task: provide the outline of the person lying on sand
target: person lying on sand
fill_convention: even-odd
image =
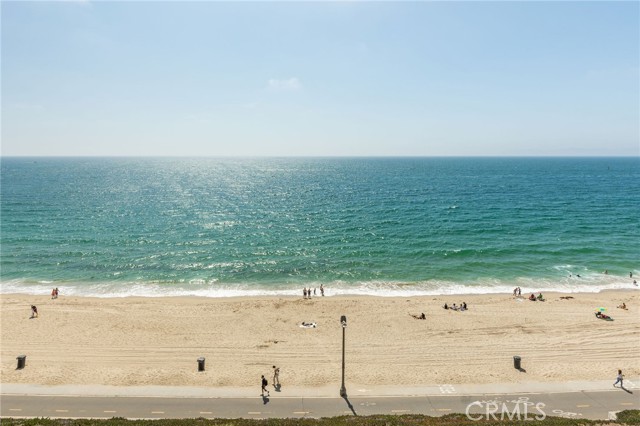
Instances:
[[[626,304],[623,302],[622,304],[617,306],[617,308],[618,308],[622,309],[627,310]]]
[[[536,301],[536,298],[534,294],[532,293],[529,298],[530,301]]]
[[[607,320],[611,320],[613,319],[609,316],[598,311],[598,312],[595,313],[595,316],[600,319]]]
[[[575,297],[569,296],[561,296],[560,299],[564,299],[569,300],[567,299],[572,299]]]
[[[421,320],[425,320],[426,319],[426,315],[423,313],[422,312],[420,316],[416,315],[410,314],[413,318]]]

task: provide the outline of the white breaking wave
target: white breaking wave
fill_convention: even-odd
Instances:
[[[340,281],[274,285],[246,284],[221,284],[213,280],[207,282],[200,280],[177,283],[135,282],[115,282],[93,283],[44,281],[28,282],[17,280],[0,282],[0,294],[12,294],[49,295],[53,287],[58,287],[61,295],[88,297],[166,297],[189,296],[219,298],[230,297],[281,296],[302,296],[303,288],[316,289],[316,296],[320,297],[320,284],[324,286],[326,296],[357,295],[388,297],[399,297],[478,294],[510,294],[515,287],[521,287],[523,294],[535,292],[586,293],[596,293],[604,290],[627,289],[638,289],[630,278],[597,273],[578,277],[574,276],[556,279],[520,278],[507,282],[498,280],[488,280],[472,282],[457,282],[433,280],[417,282],[374,281],[357,283]]]

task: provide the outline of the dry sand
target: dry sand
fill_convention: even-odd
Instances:
[[[43,296],[1,295],[1,383],[205,386],[255,386],[261,374],[271,377],[272,364],[280,366],[283,385],[318,386],[340,382],[342,330],[338,319],[344,314],[349,319],[346,334],[347,384],[382,385],[421,385],[445,383],[488,383],[614,379],[619,368],[628,376],[640,376],[640,293],[636,291],[613,291],[596,294],[548,294],[546,303],[517,300],[510,295],[439,296],[403,298],[359,297],[316,297],[310,300],[270,297],[221,299],[201,298],[86,298],[62,296],[55,301]],[[466,301],[470,308],[465,313],[442,309],[445,300],[448,304]],[[594,317],[595,308],[603,306],[615,321],[603,321]],[[16,371],[16,355],[27,354],[27,368]],[[525,373],[513,369],[513,355],[520,355]],[[196,359],[206,357],[206,371],[198,374]],[[31,303],[38,306],[39,318],[29,320]],[[299,328],[301,321],[314,321],[318,328]],[[426,313],[428,320],[416,320],[408,314]],[[624,301],[630,307],[626,311],[615,307]]]

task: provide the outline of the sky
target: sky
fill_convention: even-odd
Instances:
[[[109,1],[21,2],[1,1],[1,156],[640,156],[640,2],[508,2],[193,2]]]

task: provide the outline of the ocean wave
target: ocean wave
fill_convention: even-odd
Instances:
[[[316,294],[320,296],[320,285],[324,287],[326,296],[357,295],[387,297],[408,297],[446,295],[485,294],[510,294],[515,287],[521,287],[524,294],[533,292],[588,293],[596,293],[604,290],[625,289],[639,289],[629,277],[614,276],[597,273],[578,277],[574,276],[559,279],[519,278],[507,282],[496,279],[487,279],[470,282],[457,282],[438,280],[431,280],[416,282],[385,281],[349,282],[344,281],[316,282],[293,284],[260,284],[256,283],[238,284],[225,284],[214,281],[194,280],[181,280],[177,282],[101,282],[97,283],[71,282],[13,280],[0,282],[0,294],[13,294],[48,295],[53,287],[58,287],[62,295],[89,297],[164,297],[190,296],[218,298],[230,297],[281,296],[301,296],[303,288],[316,289]]]

